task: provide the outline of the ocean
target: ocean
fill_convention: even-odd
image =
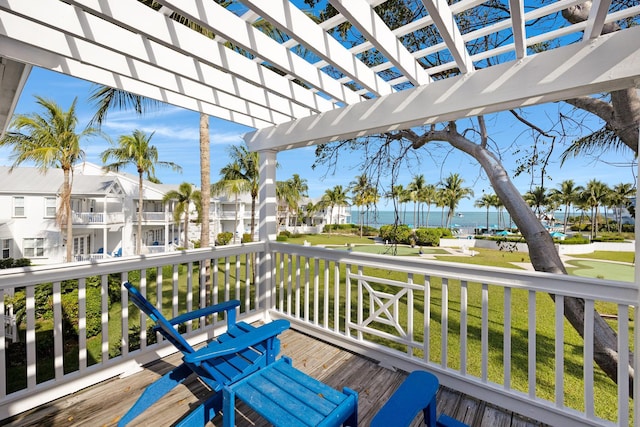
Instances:
[[[516,227],[506,209],[500,216],[495,210],[490,210],[487,217],[487,211],[457,212],[454,216],[450,225],[456,228],[468,230],[472,230],[479,227],[486,228],[488,223],[489,227],[493,229],[500,229]],[[406,224],[415,229],[414,223],[421,227],[425,227],[428,221],[428,227],[441,227],[445,226],[447,212],[445,211],[443,217],[441,209],[432,209],[427,218],[427,211],[420,213],[420,219],[414,217],[413,209],[407,209],[407,212],[398,211],[398,223],[402,224]],[[393,224],[395,221],[395,213],[392,211],[378,211],[376,212],[371,210],[368,215],[368,220],[366,212],[363,212],[364,224],[378,228],[383,225]],[[359,213],[356,209],[351,209],[351,222],[354,224],[360,224]],[[556,213],[556,220],[560,223],[563,219],[563,212]]]

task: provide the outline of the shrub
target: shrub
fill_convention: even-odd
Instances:
[[[7,258],[3,259],[0,259],[0,269],[5,269],[17,267],[21,267],[30,266],[31,264],[31,260],[24,258],[15,259],[11,258]]]
[[[409,243],[409,240],[412,235],[412,231],[408,225],[385,225],[380,228],[380,236],[383,240],[388,241],[392,243]]]
[[[244,233],[242,236],[241,242],[244,243],[248,243],[253,241],[253,238],[251,234],[249,233]]]
[[[228,245],[231,241],[233,238],[233,233],[229,232],[222,232],[217,235],[217,244],[220,245]]]
[[[585,237],[580,234],[576,234],[572,236],[567,238],[560,243],[564,244],[587,244],[589,243],[589,239]]]
[[[439,246],[440,240],[442,236],[442,229],[419,228],[415,232],[416,243],[421,246]]]
[[[79,315],[78,290],[74,289],[73,291],[63,294],[61,300],[63,319],[63,336],[68,337],[77,336],[79,332]],[[99,288],[87,287],[86,292],[86,334],[87,338],[95,336],[101,332],[101,292]],[[52,308],[52,299],[50,302]]]
[[[280,242],[284,242],[288,240],[288,239],[287,235],[281,233],[277,236],[276,237],[276,241]]]

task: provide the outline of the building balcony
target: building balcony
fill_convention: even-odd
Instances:
[[[102,212],[73,212],[73,225],[103,225],[123,223],[124,221],[124,213],[120,212],[110,212],[106,213]]]
[[[177,361],[152,364],[133,380],[125,375],[175,352],[167,342],[156,343],[148,327],[153,323],[130,306],[120,281],[132,280],[154,304],[159,300],[166,315],[173,316],[224,300],[241,300],[239,317],[248,322],[287,318],[295,331],[330,345],[318,346],[298,339],[294,332],[284,334],[282,353],[291,356],[295,366],[339,389],[345,385],[359,391],[361,420],[367,421],[397,385],[403,374],[385,368],[394,368],[406,372],[421,368],[437,375],[442,385],[437,409],[471,425],[488,425],[514,413],[543,424],[569,426],[631,425],[636,404],[630,397],[628,351],[635,347],[633,323],[638,296],[637,286],[631,283],[430,261],[424,259],[375,255],[269,242],[269,257],[265,257],[265,242],[111,260],[0,271],[0,297],[24,308],[25,317],[20,322],[21,344],[0,344],[0,418],[17,425],[40,413],[59,413],[59,426],[71,417],[80,424],[103,424],[123,414],[148,382]],[[618,334],[621,359],[618,385],[605,376],[593,362],[593,317],[588,315],[583,339],[564,320],[564,300],[573,297],[583,298],[587,314],[596,308],[609,314],[608,320]],[[184,334],[194,343],[215,336],[224,325],[222,318],[190,323]],[[66,303],[78,294],[78,329],[62,334]],[[148,416],[165,423],[187,413],[189,405],[173,403]],[[123,403],[100,405],[109,415],[83,408],[96,408],[91,399],[114,394]],[[189,402],[197,400],[202,394],[188,384],[177,392]],[[73,408],[64,401],[46,403],[90,386],[96,386],[74,396]],[[52,320],[39,322],[45,301],[52,301]],[[250,264],[254,252],[257,256],[256,282]],[[44,404],[47,408],[24,416],[19,414]],[[69,292],[69,280],[76,280],[77,294]],[[109,296],[121,300],[121,304],[110,304]],[[23,352],[21,358],[13,359],[13,352]],[[381,362],[367,367],[367,359]],[[135,390],[122,394],[108,390]],[[96,309],[94,295],[101,302]]]
[[[142,212],[142,219],[144,223],[164,223],[173,221],[173,214],[166,212]],[[138,219],[136,214],[133,220],[136,224]]]

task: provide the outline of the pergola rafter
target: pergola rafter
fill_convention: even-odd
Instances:
[[[249,126],[259,130],[249,141],[260,140],[259,147],[282,148],[361,135],[363,130],[343,134],[337,123],[352,123],[359,128],[382,129],[456,118],[518,105],[528,105],[579,92],[608,90],[621,84],[637,85],[638,65],[628,60],[635,57],[635,42],[630,39],[629,46],[618,46],[616,41],[628,38],[617,34],[635,30],[624,27],[606,42],[627,53],[621,78],[616,68],[619,64],[603,61],[585,46],[600,42],[606,24],[640,17],[640,5],[614,4],[609,0],[594,1],[588,20],[574,24],[553,21],[555,25],[536,27],[536,22],[578,4],[583,0],[562,0],[548,4],[525,4],[523,0],[502,0],[509,16],[479,28],[465,29],[456,24],[462,14],[487,6],[483,0],[464,0],[451,4],[438,0],[416,0],[415,20],[392,30],[375,11],[385,0],[328,0],[339,12],[320,23],[307,16],[319,9],[305,9],[302,0],[281,0],[275,1],[235,0],[227,10],[213,1],[187,0],[159,0],[160,11],[135,0],[104,1],[96,0],[0,0],[0,55],[9,60],[43,67]],[[517,61],[534,59],[541,68],[563,69],[564,63],[572,63],[572,56],[559,61],[553,44],[543,53],[526,52],[538,43],[555,42],[562,50],[563,40],[582,45],[573,54],[583,55],[579,60],[606,74],[589,74],[594,81],[572,80],[568,73],[552,73],[557,91],[552,94],[542,85],[527,91],[527,97],[508,92],[530,86],[530,82],[503,85],[505,68],[513,79],[531,79],[532,71]],[[373,117],[398,117],[390,105],[401,99],[404,105],[417,105],[418,93],[446,93],[446,104],[438,97],[426,109],[403,116],[398,123],[380,125]],[[443,40],[433,45],[404,46],[403,39],[434,25]],[[500,34],[511,34],[513,41],[494,47],[473,46],[474,41]],[[332,33],[338,26],[347,24],[356,29],[361,38],[342,41]],[[299,131],[307,121],[325,126],[331,137]],[[209,32],[205,35],[172,19],[173,13],[186,18]],[[431,55],[453,58],[449,63],[426,67]],[[286,36],[281,39],[255,25],[261,20]],[[361,56],[374,49],[378,63],[365,63]],[[286,134],[281,141],[265,143],[267,137]],[[431,82],[432,76],[438,76],[438,82]],[[437,83],[437,89],[426,88]]]

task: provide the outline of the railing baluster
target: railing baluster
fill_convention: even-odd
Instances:
[[[252,283],[250,259],[252,254],[248,253],[244,255],[245,263],[245,313],[251,312],[251,285]]]
[[[320,263],[319,258],[315,257],[314,260],[314,290],[313,321],[314,325],[318,325],[319,321],[319,279]]]
[[[110,346],[109,337],[109,277],[106,273],[101,276],[101,363],[104,364],[109,360],[109,344]]]
[[[424,287],[424,302],[423,313],[424,317],[423,322],[424,327],[423,332],[423,350],[424,354],[423,359],[426,363],[430,362],[430,336],[431,330],[430,326],[431,306],[431,290],[430,283],[431,279],[430,276],[425,275],[424,278],[423,289]]]
[[[334,331],[339,333],[340,329],[340,264],[337,262],[335,262],[334,267]]]
[[[595,414],[594,387],[594,318],[595,314],[594,307],[594,301],[590,299],[585,299],[585,315],[583,359],[584,366],[583,370],[584,380],[584,393],[585,411],[588,417],[592,418]]]
[[[142,312],[140,312],[140,334],[140,350],[143,351],[146,349],[147,343],[147,316]],[[142,269],[140,272],[140,292],[146,299],[147,295],[147,286],[146,269]]]
[[[291,315],[292,311],[292,299],[293,285],[292,280],[293,274],[292,255],[287,254],[287,294],[286,292],[287,300],[287,314]]]
[[[324,329],[329,329],[329,318],[330,296],[330,261],[326,260],[324,262],[324,299],[323,304],[324,308],[323,325]]]
[[[481,326],[481,380],[486,383],[488,380],[489,348],[489,291],[487,283],[482,283],[481,290],[481,308],[482,312],[481,317],[482,317]]]
[[[230,299],[230,261],[229,257],[225,257],[225,264],[224,279],[225,277],[224,289],[225,301],[229,301]]]
[[[555,402],[557,407],[562,407],[564,404],[564,297],[560,295],[556,295],[555,298]]]
[[[54,327],[53,331],[54,363],[55,379],[60,380],[64,374],[63,348],[64,344],[64,338],[62,326],[63,324],[61,290],[61,283],[57,281],[53,283],[52,299],[53,305],[53,313]]]
[[[408,289],[407,300],[407,339],[409,344],[407,348],[409,356],[413,356],[414,352],[414,348],[413,344],[414,340],[414,301],[413,290],[411,287]],[[413,273],[409,273],[407,279],[408,285],[413,285]]]
[[[309,321],[309,317],[310,303],[309,296],[310,296],[309,292],[310,282],[310,267],[309,258],[305,256],[304,271],[305,269],[304,290],[304,319],[307,323]]]
[[[351,275],[352,277],[351,270],[352,266],[346,263],[345,268],[345,335],[349,337],[351,334],[351,299]],[[360,284],[360,280],[358,277],[357,296],[358,300],[357,313],[357,325],[362,327],[362,292]],[[357,329],[357,339],[362,341],[362,333],[360,329]],[[358,275],[361,276],[361,270],[359,267],[358,271]]]
[[[618,423],[625,426],[629,424],[629,399],[626,397],[629,396],[629,344],[629,306],[618,303],[618,345],[617,349],[618,355]]]
[[[285,255],[282,253],[278,253],[279,261],[278,266],[279,264],[279,310],[284,313],[284,282],[285,282],[284,278],[285,274],[284,265],[284,261]]]
[[[82,372],[86,370],[87,366],[87,299],[86,278],[80,278],[78,282],[78,343],[79,371]],[[60,379],[64,374],[62,372]]]
[[[179,306],[179,264],[173,264],[172,281],[172,317],[178,316]]]
[[[187,278],[186,301],[186,312],[191,312],[193,309],[193,263],[189,262],[187,265]],[[186,321],[187,334],[192,332],[193,321],[191,320]]]
[[[468,352],[467,335],[468,306],[468,285],[467,281],[461,281],[460,298],[460,370],[461,375],[465,376],[467,373],[467,356]]]
[[[504,296],[503,308],[504,314],[503,341],[503,347],[504,381],[504,390],[511,390],[511,369],[512,347],[511,345],[512,341],[512,319],[511,288],[508,287],[503,290]]]
[[[448,364],[447,362],[448,356],[447,352],[448,348],[448,319],[449,315],[448,300],[448,278],[442,278],[441,316],[441,367],[446,368]]]
[[[240,256],[236,254],[235,261],[235,274],[236,278],[235,285],[235,299],[241,302],[243,301],[241,294],[241,263]],[[240,314],[240,310],[241,306],[237,307],[237,314]]]
[[[536,374],[536,292],[531,289],[528,293],[528,392],[530,398],[535,398],[536,394],[536,385],[537,381]]]
[[[129,319],[128,294],[127,291],[123,284],[128,280],[128,276],[126,272],[121,273],[121,303],[122,307],[121,318],[121,355],[124,357],[128,356],[129,348],[128,319]]]
[[[295,304],[295,316],[298,320],[300,317],[300,306],[301,302],[300,299],[301,277],[300,265],[301,263],[301,258],[298,254],[295,259],[296,260],[295,265],[295,300],[294,298]]]

